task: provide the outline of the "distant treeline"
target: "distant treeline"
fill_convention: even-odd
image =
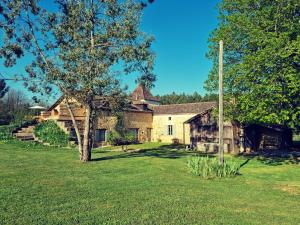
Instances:
[[[184,94],[186,93],[176,94],[174,91],[173,93],[164,95],[160,95],[156,96],[161,99],[160,100],[162,105],[173,104],[191,103],[200,102],[211,101],[215,101],[218,99],[218,95],[216,94],[206,94],[205,96],[201,96],[199,93],[195,92],[192,94]]]

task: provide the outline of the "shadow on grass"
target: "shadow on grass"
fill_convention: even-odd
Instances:
[[[251,154],[243,154],[242,157],[251,160],[251,159],[255,159],[260,162],[266,165],[275,166],[290,164],[299,164],[300,162],[300,152],[296,151],[298,152],[278,151],[271,151],[273,152],[267,151],[261,151]]]
[[[131,152],[124,152],[117,155],[107,156],[99,158],[95,158],[91,160],[94,161],[100,161],[118,159],[124,158],[145,157],[155,157],[162,158],[175,159],[188,156],[199,155],[199,156],[204,155],[209,155],[207,154],[202,154],[198,152],[194,151],[189,151],[184,149],[183,146],[179,145],[161,145],[163,146],[153,148],[143,149]],[[99,154],[99,151],[95,152]],[[213,157],[213,154],[209,156]]]
[[[101,157],[92,159],[92,161],[101,161],[119,159],[125,158],[146,157],[152,157],[172,159],[176,159],[189,156],[202,156],[215,157],[215,153],[203,153],[196,151],[191,151],[185,150],[184,146],[180,145],[163,145],[158,147],[149,148],[128,152],[120,152],[120,154],[116,154],[114,155]],[[300,152],[273,151],[271,152],[263,151],[261,152],[257,152],[253,154],[242,154],[237,157],[240,158],[247,159],[240,165],[240,169],[241,168],[247,165],[250,160],[255,159],[266,165],[275,166],[287,164],[299,164],[300,160]],[[93,153],[107,153],[108,151],[97,150]]]

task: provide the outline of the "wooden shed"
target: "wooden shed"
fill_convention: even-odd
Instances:
[[[212,108],[184,122],[190,124],[190,134],[191,144],[193,148],[197,148],[199,151],[210,152],[218,152],[218,147],[219,137],[217,121],[213,118],[212,113]],[[224,124],[224,148],[225,152],[232,153],[238,153],[240,148],[239,143],[240,139],[239,134],[239,129],[235,122],[226,121]]]
[[[292,129],[291,129],[278,125],[253,124],[248,124],[241,131],[242,144],[241,149],[245,151],[278,150],[285,150],[292,146]]]
[[[242,127],[237,123],[233,121],[226,121],[224,124],[224,148],[225,152],[236,154],[242,152],[280,150],[287,150],[292,144],[292,130],[278,125],[253,124],[249,124],[243,127]],[[185,122],[190,124],[190,133],[191,145],[201,151],[208,152],[218,152],[218,146],[219,138],[217,121],[212,117],[212,109],[205,112],[194,117]]]

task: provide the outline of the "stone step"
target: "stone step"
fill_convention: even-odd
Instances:
[[[29,131],[33,132],[35,130],[32,128],[21,128],[23,129],[19,130],[19,132],[22,131]]]
[[[21,137],[28,136],[32,136],[33,138],[33,133],[28,132],[30,133],[25,132],[27,133],[23,132],[19,132],[14,135],[17,137]]]
[[[34,140],[34,137],[32,136],[25,136],[21,137],[18,137],[19,140],[26,141],[30,141]]]

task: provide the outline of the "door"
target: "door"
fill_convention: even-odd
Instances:
[[[151,128],[147,128],[147,141],[150,142],[151,142],[152,138],[152,129]]]

